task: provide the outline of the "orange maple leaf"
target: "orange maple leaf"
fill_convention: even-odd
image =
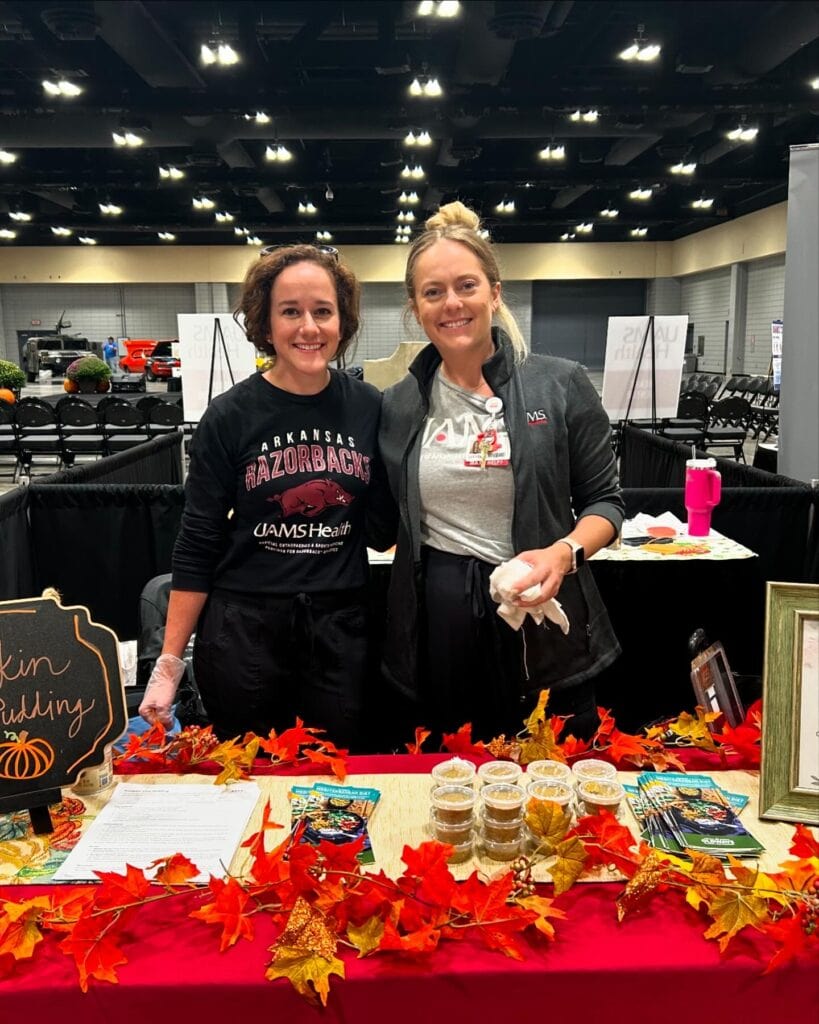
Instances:
[[[42,934],[38,926],[43,912],[50,907],[50,899],[46,896],[41,896],[17,903],[9,901],[5,902],[0,913],[0,955],[9,954],[16,960],[27,959],[33,956],[36,945],[42,940]]]
[[[190,882],[192,878],[199,874],[199,869],[186,857],[180,853],[176,853],[169,857],[159,859],[149,864],[149,868],[158,868],[154,877],[155,881],[167,886],[183,885]]]
[[[211,876],[209,883],[210,892],[215,896],[213,901],[190,913],[190,917],[222,926],[220,948],[222,952],[242,938],[252,940],[254,933],[253,921],[244,913],[250,898],[234,878],[229,878],[226,882]]]
[[[118,983],[115,968],[128,962],[118,946],[116,931],[120,928],[127,915],[117,914],[81,918],[76,922],[67,936],[60,943],[60,948],[73,957],[78,970],[80,985],[83,992],[88,992],[88,983],[91,978]]]
[[[273,729],[267,738],[260,738],[260,748],[270,754],[274,761],[283,762],[290,762],[298,759],[300,748],[308,744],[315,744],[317,736],[325,730],[304,726],[303,720],[297,717],[294,727],[289,728],[278,734]]]
[[[768,973],[806,955],[819,959],[819,934],[814,930],[809,937],[805,929],[806,924],[805,909],[802,905],[794,915],[786,915],[776,921],[766,923],[761,926],[761,930],[776,943],[777,949],[767,964],[764,973]]]
[[[316,764],[329,766],[334,775],[341,781],[345,781],[347,774],[346,758],[347,750],[339,750],[337,756],[333,753],[327,753],[320,749],[316,751],[305,747],[303,754],[309,760]]]
[[[95,873],[102,883],[96,893],[95,906],[100,909],[114,909],[140,903],[149,892],[151,884],[145,875],[143,871],[127,863],[125,875],[109,872],[96,871]]]
[[[405,744],[408,753],[412,755],[418,755],[422,753],[422,745],[431,734],[431,731],[421,726],[415,728],[415,742]]]
[[[438,945],[441,935],[441,929],[430,924],[424,924],[413,930],[406,933],[400,933],[393,922],[389,918],[384,924],[383,931],[378,948],[384,950],[392,950],[405,953],[422,954],[432,952]]]
[[[562,752],[564,759],[567,761],[587,752],[591,749],[591,744],[585,740],[579,739],[572,735],[568,735],[559,748]]]
[[[472,723],[465,723],[454,733],[444,733],[442,737],[442,749],[455,754],[484,754],[486,745],[481,741],[472,741]]]
[[[566,839],[576,836],[582,841],[587,853],[587,867],[597,864],[607,865],[612,863],[627,876],[631,876],[638,868],[641,859],[631,850],[635,845],[635,838],[627,827],[619,823],[616,817],[604,809],[600,813],[579,818],[574,828],[567,834]]]
[[[794,831],[794,835],[789,852],[795,857],[806,859],[813,857],[819,857],[819,842],[808,827],[802,824],[796,824]]]
[[[281,830],[284,826],[270,820],[270,801],[268,797],[265,803],[262,813],[262,822],[259,830],[250,836],[241,844],[243,848],[250,848],[252,854],[256,856],[260,853],[264,854],[264,839],[266,832],[274,830]]]
[[[488,948],[499,951],[514,959],[523,959],[522,953],[512,934],[521,931],[538,919],[538,912],[507,901],[515,885],[514,875],[511,871],[489,882],[482,881],[477,872],[473,872],[465,882],[458,886],[452,901],[452,908],[467,917],[468,921],[455,927],[473,927]]]
[[[458,885],[448,868],[448,859],[452,853],[452,846],[434,841],[422,843],[415,849],[405,845],[402,855],[403,862],[407,865],[407,869],[398,880],[397,885],[404,894],[412,899],[406,900],[400,912],[400,922],[407,931],[415,931],[428,922],[437,926],[446,920]]]

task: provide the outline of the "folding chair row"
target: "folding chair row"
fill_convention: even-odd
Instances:
[[[726,398],[709,405],[703,397],[698,395],[684,395],[680,400],[677,418],[666,421],[659,432],[660,436],[683,443],[696,445],[699,449],[708,451],[719,448],[730,448],[736,461],[745,461],[744,448],[751,425],[751,405],[746,399],[736,396]]]

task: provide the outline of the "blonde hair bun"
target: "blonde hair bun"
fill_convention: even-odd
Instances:
[[[462,226],[476,232],[480,225],[480,219],[478,215],[458,200],[441,206],[437,212],[424,223],[427,230],[435,230],[458,226]]]

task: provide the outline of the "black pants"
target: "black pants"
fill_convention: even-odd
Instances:
[[[195,676],[209,718],[219,738],[230,738],[251,731],[266,737],[272,727],[278,731],[290,727],[299,715],[307,726],[326,730],[324,737],[341,747],[354,747],[360,717],[367,650],[367,620],[364,590],[281,596],[248,595],[217,589],[211,593],[199,623],[193,658]]]
[[[429,726],[449,732],[468,721],[473,723],[472,738],[488,740],[504,732],[508,736],[518,732],[536,704],[539,690],[552,687],[547,713],[571,716],[563,731],[585,739],[593,733],[598,723],[593,682],[588,681],[565,688],[553,686],[545,665],[553,663],[557,626],[547,623],[538,627],[528,615],[521,630],[515,632],[497,613],[497,604],[489,595],[489,578],[494,566],[474,558],[452,555],[425,547],[423,551],[425,588],[425,611],[421,649],[424,685],[423,702]]]

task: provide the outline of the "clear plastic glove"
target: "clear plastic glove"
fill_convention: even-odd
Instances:
[[[140,716],[150,724],[159,721],[167,730],[173,723],[172,707],[177,690],[186,670],[186,662],[173,655],[164,653],[157,660],[147,685],[143,699],[138,709]]]

